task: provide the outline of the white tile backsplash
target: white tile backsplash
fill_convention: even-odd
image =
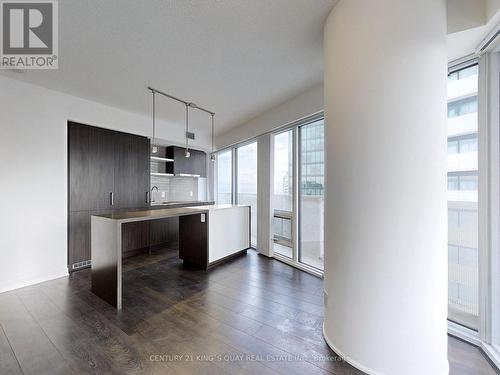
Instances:
[[[152,203],[157,203],[175,201],[197,201],[206,199],[206,197],[199,197],[198,190],[198,185],[199,183],[198,178],[174,176],[175,177],[167,176],[151,176],[151,188],[156,185],[159,191],[152,191]]]

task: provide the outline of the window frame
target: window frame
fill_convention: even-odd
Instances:
[[[216,158],[216,164],[218,160],[218,156],[220,153],[229,152],[231,153],[231,204],[239,204],[238,201],[238,148],[246,146],[252,143],[256,143],[258,147],[258,137],[253,137],[242,142],[225,147],[220,149],[215,152]],[[218,194],[218,180],[217,178],[218,168],[217,165],[215,169],[214,190],[216,194],[214,198],[217,198]],[[255,229],[257,232],[257,241],[258,243],[258,215],[257,218],[257,226]],[[250,243],[252,248],[256,248],[257,243]],[[257,155],[257,169],[258,167],[258,153]],[[257,192],[257,203],[258,201],[258,190]],[[253,211],[250,215],[254,215]]]
[[[457,73],[461,70],[469,68],[478,65],[478,91],[477,95],[478,119],[477,139],[478,159],[478,168],[477,172],[478,180],[478,202],[477,206],[478,214],[478,294],[479,322],[477,331],[449,320],[448,321],[448,333],[476,345],[480,344],[480,337],[484,331],[483,327],[484,313],[483,277],[485,257],[484,238],[484,230],[482,230],[484,226],[483,209],[484,211],[485,167],[485,161],[487,169],[487,159],[484,158],[484,154],[488,150],[483,146],[485,134],[484,128],[481,124],[481,104],[484,99],[481,92],[483,84],[481,76],[482,72],[481,62],[478,56],[474,56],[471,58],[462,60],[457,63],[450,64],[448,68],[448,76]],[[460,136],[450,137],[454,140],[457,139],[457,154],[459,154],[460,148],[459,140]],[[449,112],[449,105],[447,105],[447,115]],[[458,177],[458,186],[461,180]],[[451,174],[447,172],[447,178]],[[456,175],[452,172],[451,175]]]

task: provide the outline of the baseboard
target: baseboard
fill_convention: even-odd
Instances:
[[[65,266],[64,269],[51,272],[47,274],[34,277],[26,279],[14,281],[3,283],[0,286],[0,293],[6,292],[28,286],[33,285],[52,280],[63,277],[68,276],[68,270]]]
[[[467,342],[478,347],[481,345],[481,341],[477,333],[469,329],[463,327],[453,322],[448,321],[447,326],[448,324],[448,334],[452,336]]]
[[[370,369],[360,364],[348,356],[337,348],[328,337],[325,332],[325,327],[323,322],[323,337],[329,347],[339,356],[352,366],[368,375],[383,375],[385,374]],[[447,369],[443,375],[448,375],[449,371]]]
[[[486,358],[490,363],[494,369],[497,374],[500,374],[500,354],[496,349],[496,348],[491,345],[485,343],[481,343],[480,348]]]
[[[247,250],[251,249],[252,248],[248,248],[239,251],[212,262],[208,264],[206,268],[207,270],[222,264],[226,262],[236,258],[247,254]]]
[[[500,374],[500,352],[493,346],[486,343],[481,340],[478,333],[472,330],[463,327],[455,323],[448,321],[448,334],[458,339],[476,347],[480,350],[485,357],[493,368],[497,374]]]
[[[272,258],[283,263],[312,275],[319,278],[323,279],[324,277],[324,273],[312,267],[299,263],[297,263],[292,261],[288,258],[279,254],[275,254]]]

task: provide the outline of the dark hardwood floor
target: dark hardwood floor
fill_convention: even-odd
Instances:
[[[0,374],[287,374],[362,374],[339,358],[328,348],[322,337],[322,280],[250,251],[247,255],[208,271],[200,271],[183,267],[176,250],[161,250],[150,256],[143,255],[127,259],[124,264],[124,279],[123,310],[119,312],[90,293],[90,273],[87,269],[71,276],[0,294]],[[450,374],[496,374],[478,349],[450,337],[449,343]]]

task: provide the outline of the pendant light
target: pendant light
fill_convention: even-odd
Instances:
[[[212,139],[211,152],[211,161],[214,162],[215,162],[216,159],[214,151],[214,118],[215,114],[213,112],[211,115],[211,135]]]
[[[186,137],[185,151],[184,155],[187,159],[190,157],[189,144],[189,136],[191,135],[189,132],[189,107],[202,111],[211,115],[211,131],[212,141],[211,160],[214,161],[216,160],[214,149],[214,119],[215,113],[202,107],[200,107],[195,103],[183,100],[177,97],[156,89],[148,85],[148,90],[152,91],[152,128],[152,140],[153,148],[152,153],[157,153],[158,149],[154,144],[156,135],[155,133],[156,129],[156,113],[155,109],[156,101],[155,94],[157,93],[163,96],[184,104],[186,109],[185,137]]]
[[[185,108],[186,106],[186,121],[185,136],[186,140],[185,157],[188,158],[190,157],[189,146],[188,142],[189,140],[188,136],[189,126],[189,103],[186,103]]]
[[[156,145],[155,144],[155,115],[156,117],[155,104],[156,102],[155,91],[152,91],[152,140],[151,144],[152,148],[152,153],[156,154],[158,150]]]

